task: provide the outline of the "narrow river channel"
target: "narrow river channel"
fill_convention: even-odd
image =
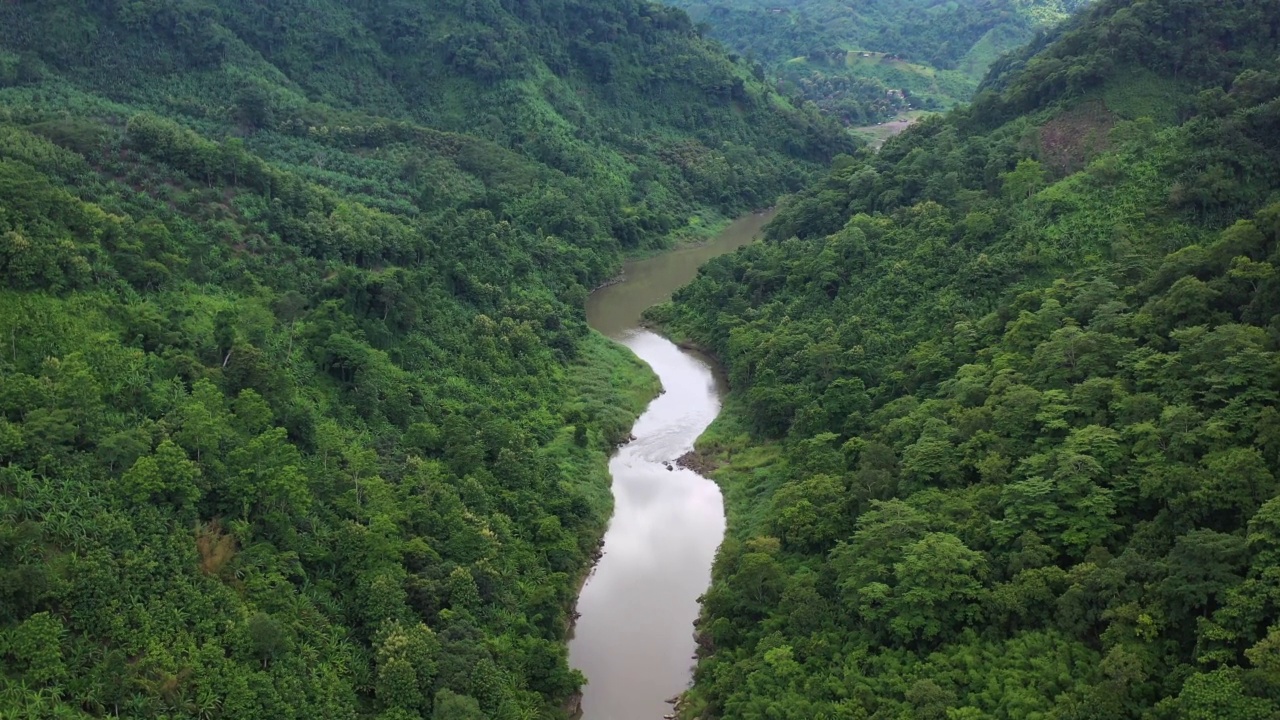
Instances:
[[[673,710],[664,700],[685,690],[691,677],[695,645],[692,625],[698,614],[697,599],[709,584],[711,564],[724,532],[724,510],[718,487],[708,479],[674,465],[718,414],[722,388],[709,359],[677,347],[671,341],[639,327],[641,313],[692,280],[703,262],[752,242],[771,214],[755,214],[736,221],[710,242],[626,264],[623,281],[592,293],[586,306],[589,325],[625,345],[651,366],[666,392],[653,401],[632,429],[635,440],[620,449],[610,462],[615,512],[604,538],[604,554],[580,595],[577,608],[581,615],[569,646],[569,662],[588,677],[583,700],[583,720],[658,720]]]

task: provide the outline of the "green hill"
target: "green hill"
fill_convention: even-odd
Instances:
[[[585,327],[582,305],[588,289],[611,276],[628,250],[661,246],[690,227],[774,201],[849,143],[814,113],[794,110],[697,34],[683,13],[642,2],[417,2],[109,0],[0,3],[0,607],[0,718],[558,718],[582,680],[564,661],[569,608],[610,512],[605,456],[657,388],[645,367]]]
[[[1088,4],[1091,0],[987,0],[958,2],[938,0],[875,0],[853,3],[830,0],[676,0],[670,4],[687,9],[695,20],[706,23],[716,37],[738,52],[762,64],[761,70],[776,75],[782,90],[811,101],[848,124],[863,125],[887,119],[912,108],[938,110],[968,101],[990,65],[1002,54],[1018,48]]]
[[[1103,1],[1051,37],[1000,64],[973,106],[922,122],[872,155],[839,158],[829,176],[784,204],[764,242],[714,262],[654,318],[722,359],[733,387],[727,413],[699,444],[726,491],[731,535],[720,552],[700,625],[700,658],[688,716],[738,718],[1272,718],[1280,711],[1280,480],[1280,153],[1280,67],[1276,60],[1280,6],[1273,2],[1220,5],[1177,0]]]

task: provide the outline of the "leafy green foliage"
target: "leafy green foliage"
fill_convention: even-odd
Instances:
[[[1104,2],[1050,44],[989,81],[990,93],[971,108],[926,121],[887,144],[880,153],[839,159],[828,177],[784,204],[763,242],[715,261],[652,318],[722,359],[734,390],[726,411],[699,447],[721,463],[732,533],[718,557],[699,629],[701,659],[688,708],[707,717],[975,717],[1114,718],[1273,717],[1280,709],[1274,661],[1280,603],[1275,511],[1280,501],[1280,324],[1280,213],[1275,135],[1280,131],[1280,73],[1272,30],[1280,20],[1275,3],[1231,8],[1155,0],[1146,3]],[[1131,82],[1163,77],[1178,109],[1171,117],[1133,117]],[[1088,117],[1099,123],[1095,142],[1055,144],[1066,121],[1076,127]],[[1227,48],[1208,66],[1185,61],[1205,47]],[[1133,44],[1104,41],[1120,32],[1132,34]]]
[[[792,109],[697,34],[683,13],[642,2],[226,2],[149,0],[77,4],[21,2],[0,4],[0,506],[0,715],[5,717],[328,718],[558,718],[583,677],[567,667],[564,644],[574,592],[602,534],[610,503],[604,458],[657,388],[645,366],[586,327],[582,301],[634,249],[663,246],[689,222],[770,203],[849,142],[814,112]]]
[[[1002,54],[1019,47],[1087,5],[1090,0],[983,0],[979,2],[944,2],[937,0],[875,0],[853,3],[824,0],[678,0],[672,4],[686,8],[694,19],[708,24],[716,37],[777,77],[782,92],[808,100],[847,123],[866,126],[912,108],[941,109],[969,100],[989,66]]]

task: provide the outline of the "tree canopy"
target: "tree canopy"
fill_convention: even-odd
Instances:
[[[585,327],[585,294],[616,271],[625,252],[662,245],[796,188],[849,140],[816,113],[789,106],[698,34],[683,12],[633,0],[400,2],[144,0],[138,2],[0,2],[0,608],[0,716],[28,718],[559,718],[584,679],[567,667],[565,645],[574,593],[597,548],[611,505],[604,459],[657,388],[644,365]]]
[[[1166,0],[1106,1],[995,70],[975,105],[923,123],[887,143],[881,152],[837,159],[829,176],[784,203],[763,242],[713,262],[652,319],[723,361],[733,388],[725,413],[699,445],[726,491],[730,525],[699,624],[700,660],[688,705],[691,716],[737,718],[995,717],[1118,718],[1274,717],[1280,692],[1273,656],[1280,620],[1274,515],[1280,504],[1280,229],[1278,3],[1214,5]]]
[[[695,20],[707,23],[714,36],[759,66],[759,73],[773,75],[781,91],[811,102],[850,125],[868,125],[913,109],[940,110],[969,100],[991,64],[1003,54],[1020,48],[1089,4],[1092,0],[989,0],[953,2],[934,0],[865,0],[855,3],[832,0],[675,0],[671,4],[687,9]]]

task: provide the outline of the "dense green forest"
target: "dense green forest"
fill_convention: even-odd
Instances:
[[[655,246],[796,189],[849,141],[815,112],[794,109],[699,34],[682,12],[639,1],[177,0],[0,3],[0,718],[356,718],[456,720],[558,718],[583,680],[564,660],[570,605],[611,510],[605,456],[657,388],[646,367],[585,327],[582,305],[589,289],[612,275],[626,251]]]
[[[888,143],[880,153],[839,158],[827,177],[784,204],[763,242],[715,261],[652,318],[722,359],[733,387],[728,409],[698,446],[726,491],[730,524],[699,625],[700,659],[685,715],[738,720],[836,718],[1103,718],[1274,720],[1280,713],[1280,143],[1280,2],[1203,3],[1196,0],[1104,0],[1048,39],[1001,62],[972,106],[924,122]]]
[[[759,66],[758,73],[774,75],[781,90],[791,96],[811,101],[848,124],[863,125],[885,120],[911,108],[937,110],[968,101],[990,65],[1003,53],[1016,49],[1085,6],[1092,0],[867,0],[855,3],[838,0],[674,0],[671,4],[685,8],[696,21],[707,23],[715,36]]]

